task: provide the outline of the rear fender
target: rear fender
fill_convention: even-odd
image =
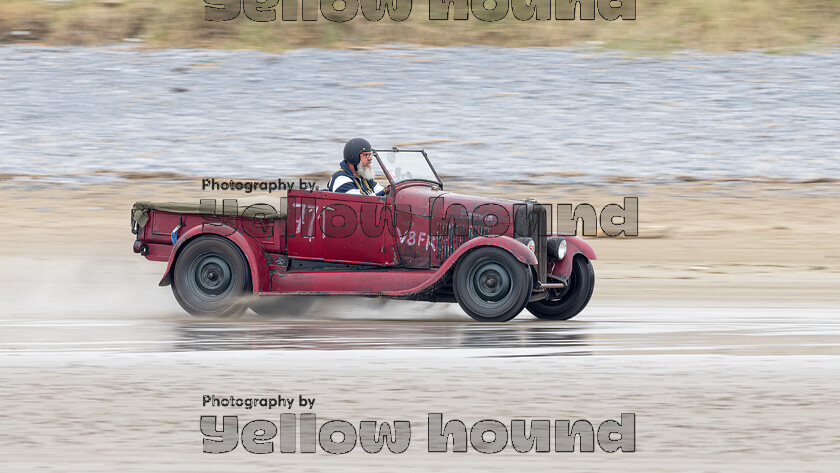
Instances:
[[[158,286],[169,286],[172,281],[172,270],[182,248],[190,241],[202,235],[219,235],[233,242],[243,253],[249,266],[252,284],[252,291],[256,294],[269,290],[269,270],[265,254],[258,242],[227,225],[199,225],[185,232],[176,242],[170,255],[167,268]]]
[[[585,241],[578,237],[574,236],[560,235],[565,238],[567,245],[567,251],[565,256],[559,263],[554,260],[554,265],[548,273],[564,281],[568,281],[572,269],[572,265],[575,255],[581,254],[591,260],[596,260],[597,256],[592,247]]]

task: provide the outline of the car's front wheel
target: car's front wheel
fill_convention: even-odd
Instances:
[[[510,320],[520,313],[530,297],[533,282],[530,268],[519,261],[507,251],[494,247],[482,247],[471,252],[459,261],[454,273],[453,286],[455,297],[462,309],[475,320],[483,322],[502,322]]]
[[[177,301],[190,314],[196,316],[212,316],[219,317],[239,315],[246,309],[250,280],[247,262],[240,249],[231,241],[223,237],[209,235],[199,237],[189,242],[179,255],[175,263],[172,285],[172,289]]]
[[[546,320],[566,320],[570,319],[582,311],[588,303],[594,290],[594,270],[589,259],[581,255],[576,255],[573,260],[572,269],[568,282],[568,288],[562,296],[556,299],[547,299],[535,301],[527,304],[527,310],[538,318]]]

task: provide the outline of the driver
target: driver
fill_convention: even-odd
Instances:
[[[371,145],[367,140],[360,138],[353,138],[346,143],[344,149],[344,160],[340,164],[340,169],[333,174],[328,185],[328,190],[333,192],[363,195],[373,195],[382,196],[389,193],[390,187],[384,187],[374,181],[375,174],[371,166],[373,158]]]

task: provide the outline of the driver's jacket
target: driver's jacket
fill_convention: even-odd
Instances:
[[[328,190],[332,192],[344,193],[362,195],[374,195],[381,196],[385,195],[384,187],[372,180],[368,180],[361,177],[355,177],[345,161],[340,162],[340,169],[333,174],[328,185]]]

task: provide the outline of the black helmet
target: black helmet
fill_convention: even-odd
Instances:
[[[367,140],[361,138],[353,138],[346,143],[344,149],[344,160],[351,164],[356,165],[360,162],[360,154],[364,152],[373,150],[370,144]]]

